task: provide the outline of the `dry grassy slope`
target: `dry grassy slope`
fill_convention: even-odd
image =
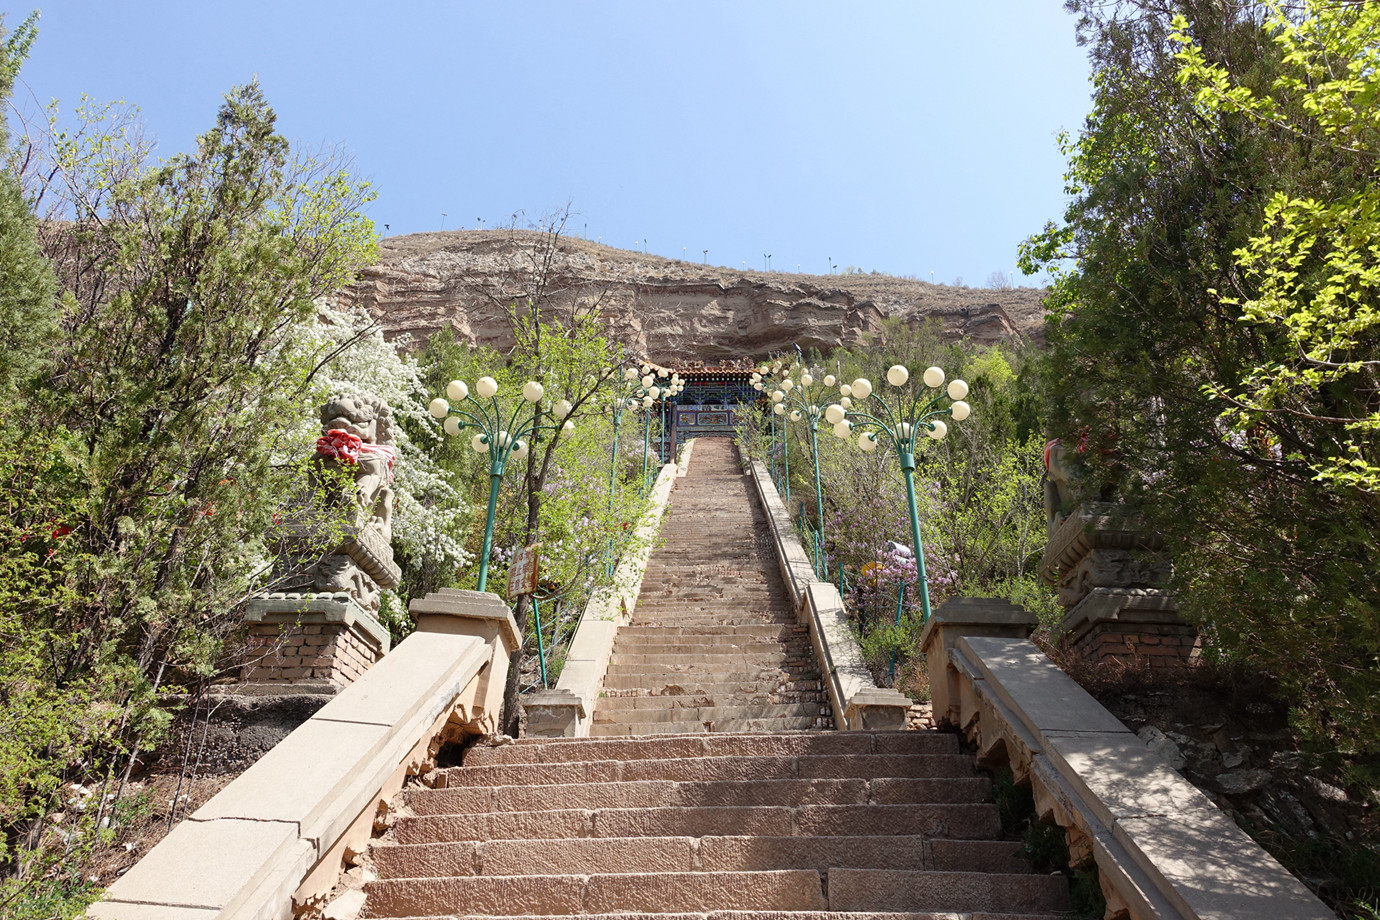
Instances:
[[[569,306],[598,303],[620,338],[653,357],[673,355],[711,361],[764,355],[795,344],[825,348],[858,342],[865,334],[879,330],[885,317],[940,318],[948,335],[987,342],[1013,337],[1038,338],[1043,316],[1042,289],[997,290],[953,287],[882,275],[809,275],[775,272],[737,271],[623,250],[580,239],[560,238],[551,262],[556,300]],[[500,306],[524,289],[549,240],[542,234],[529,231],[488,230],[427,233],[388,238],[380,243],[381,258],[345,296],[381,320],[390,335],[409,333],[421,338],[449,324],[463,341],[505,349],[512,341]]]

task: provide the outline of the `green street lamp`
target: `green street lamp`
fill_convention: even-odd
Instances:
[[[610,407],[613,421],[613,438],[608,492],[610,512],[615,498],[619,432],[624,411],[642,409],[646,411],[644,434],[642,479],[645,490],[649,441],[650,408],[660,397],[677,394],[685,387],[677,373],[665,388],[658,386],[652,366],[644,362],[641,366],[624,367],[621,376],[615,378],[609,373],[614,382]],[[611,547],[606,569],[610,575],[613,570],[613,552]],[[666,376],[663,369],[660,376]]]
[[[898,457],[905,484],[922,610],[922,622],[927,622],[931,612],[914,479],[916,445],[922,434],[941,442],[948,434],[947,416],[956,422],[969,418],[972,408],[964,400],[970,389],[963,380],[953,380],[944,390],[932,395],[928,392],[942,388],[946,377],[942,369],[930,366],[922,375],[926,391],[909,396],[900,390],[909,380],[909,372],[903,365],[894,365],[887,372],[887,382],[898,391],[893,406],[874,392],[870,381],[863,377],[840,387],[841,401],[826,410],[826,419],[833,423],[835,436],[846,439],[854,430],[860,430],[856,445],[865,452],[874,451],[879,443],[878,433],[893,447]],[[852,408],[855,404],[871,411],[863,412]]]
[[[773,416],[780,416],[789,421],[805,421],[808,427],[814,478],[817,519],[817,528],[811,528],[813,548],[812,558],[817,577],[828,578],[823,549],[824,514],[817,434],[820,421],[826,420],[829,410],[819,405],[824,394],[819,392],[814,377],[799,363],[790,369],[771,394],[773,402]],[[833,375],[826,375],[822,382],[825,387],[833,387],[837,381]],[[755,373],[752,379],[755,388],[764,389],[763,378]],[[798,383],[789,375],[800,369]]]
[[[545,411],[540,404],[545,390],[539,382],[529,380],[522,388],[523,401],[532,407],[531,414],[525,416],[523,403],[514,408],[505,426],[503,409],[497,398],[498,385],[494,378],[486,376],[476,382],[473,396],[464,381],[452,380],[446,387],[446,398],[436,397],[428,406],[431,416],[444,420],[443,427],[447,434],[457,438],[468,429],[475,429],[469,445],[475,452],[488,455],[490,464],[490,487],[477,587],[481,592],[486,590],[488,569],[492,545],[495,513],[501,478],[508,460],[522,460],[528,456],[529,439],[536,440],[542,431],[551,431],[555,437],[562,431],[572,431],[575,425],[567,418],[573,407],[568,400],[560,400]],[[543,424],[543,417],[551,420]]]
[[[785,363],[781,359],[777,359],[770,364],[763,364],[750,378],[752,387],[772,399],[773,413],[771,418],[773,454],[777,445],[777,429],[776,416],[784,413],[776,411],[775,407],[784,399],[785,391],[772,389],[773,378],[781,374]],[[783,464],[783,472],[780,480],[776,480],[774,456],[771,470],[773,478],[776,483],[788,508],[790,503],[789,459],[783,418],[780,450]],[[782,393],[779,400],[775,394]]]

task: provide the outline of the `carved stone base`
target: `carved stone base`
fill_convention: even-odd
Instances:
[[[391,639],[387,631],[346,593],[330,595],[273,595],[251,599],[245,617],[249,632],[246,659],[241,669],[241,681],[255,685],[260,691],[271,686],[291,686],[294,692],[312,689],[328,692],[339,691],[357,679],[389,649]]]
[[[1179,616],[1178,603],[1171,592],[1155,589],[1121,589],[1095,588],[1078,604],[1069,611],[1061,625],[1064,645],[1089,662],[1115,661],[1160,668],[1194,665],[1201,657],[1202,639],[1195,627],[1185,623]]]

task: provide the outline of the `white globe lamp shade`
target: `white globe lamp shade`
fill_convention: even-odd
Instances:
[[[965,399],[969,392],[969,388],[966,382],[960,379],[956,379],[950,383],[947,389],[947,393],[951,399],[958,400]]]
[[[886,372],[886,378],[889,384],[896,387],[902,386],[909,380],[909,372],[903,365],[894,365]]]
[[[562,432],[568,432],[574,431],[575,426],[572,420],[566,420],[561,427]]]
[[[522,390],[523,398],[530,403],[534,404],[540,401],[544,393],[544,387],[539,383],[535,381],[529,381],[524,386]]]
[[[930,367],[924,372],[923,379],[926,386],[932,388],[937,388],[943,384],[945,377],[943,370],[937,367]]]
[[[623,376],[626,381],[632,381],[637,379],[638,374],[636,368],[629,367],[624,370]]]
[[[836,404],[828,406],[825,410],[825,420],[831,424],[837,424],[845,418],[846,412],[843,406]]]
[[[814,380],[811,374],[806,373],[801,376],[800,384],[804,387],[807,387],[813,384]]]
[[[792,421],[800,421],[801,417],[801,414],[799,410],[792,410],[789,415],[789,419]]]
[[[852,432],[852,423],[845,418],[833,426],[833,434],[840,439],[846,439],[850,437]]]
[[[856,396],[858,398],[865,399],[872,394],[872,384],[865,378],[859,378],[853,382],[851,389],[851,393],[846,395]]]
[[[457,402],[462,401],[468,396],[468,386],[463,380],[451,380],[446,387],[446,396]]]
[[[642,374],[646,375],[651,372],[651,367],[648,363],[643,363],[640,368]]]
[[[794,382],[791,379],[787,378],[782,381],[781,388],[784,392],[790,392],[795,386]]]
[[[836,379],[834,375],[830,374],[825,376],[823,382],[826,387],[832,387],[837,383]]]
[[[661,378],[666,378],[668,375],[668,371],[663,368],[657,371],[657,376]]]
[[[563,419],[573,411],[573,406],[570,401],[563,399],[557,402],[553,407],[554,412],[558,418]]]
[[[971,413],[971,407],[967,402],[959,400],[954,402],[951,407],[952,417],[955,421],[962,421],[967,419]]]
[[[643,387],[649,388],[654,385],[655,379],[652,375],[646,374],[641,379],[641,383]]]
[[[858,447],[865,452],[871,452],[875,450],[878,445],[877,437],[871,432],[863,432],[858,439]]]
[[[654,401],[653,397],[651,395],[643,396],[642,403],[643,408],[649,408],[653,405]]]
[[[443,426],[446,433],[451,436],[456,436],[460,435],[463,429],[463,424],[459,418],[452,416],[445,419]]]
[[[774,413],[779,416],[785,416],[785,406],[779,403],[774,406]]]
[[[941,420],[935,420],[930,423],[930,427],[927,433],[933,439],[937,441],[941,441],[947,436],[947,425]]]
[[[476,383],[476,391],[481,398],[491,398],[498,392],[498,385],[495,379],[488,376],[480,378]]]
[[[850,397],[852,394],[852,387],[848,384],[842,384],[839,389],[842,397]]]
[[[764,388],[761,382],[760,381],[752,383],[755,390],[762,391]]]
[[[430,401],[428,408],[429,413],[434,417],[439,419],[447,416],[449,412],[449,403],[443,398],[438,397]]]
[[[470,442],[471,449],[478,453],[484,453],[488,451],[487,435],[480,433],[473,436]]]
[[[523,440],[517,440],[511,453],[512,458],[520,460],[523,459],[528,455],[528,444]]]
[[[908,440],[912,433],[912,427],[910,423],[903,423],[898,426],[898,433],[901,440]]]
[[[846,410],[847,409],[851,408],[852,402],[851,398],[847,396],[841,397],[839,405]]]
[[[654,400],[660,397],[662,392],[661,387],[653,386],[647,391],[647,396]]]
[[[505,430],[500,432],[498,439],[499,446],[505,448],[509,445],[512,440],[511,435]]]
[[[776,390],[771,395],[773,402],[780,404],[785,397],[785,393],[781,390]]]

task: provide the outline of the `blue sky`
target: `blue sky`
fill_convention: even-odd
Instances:
[[[1014,271],[1016,245],[1064,208],[1057,131],[1077,129],[1089,107],[1088,66],[1059,0],[921,0],[847,4],[816,2],[463,2],[325,3],[198,0],[59,0],[41,9],[40,34],[16,94],[73,105],[80,95],[137,103],[164,156],[184,149],[211,124],[223,92],[257,74],[287,137],[309,145],[342,144],[379,192],[370,214],[390,234],[461,227],[531,221],[570,203],[573,230],[616,246],[700,261],[761,270],[768,252],[773,269],[825,273],[832,264],[981,286],[993,270]],[[30,9],[10,7],[5,22],[14,26]]]

